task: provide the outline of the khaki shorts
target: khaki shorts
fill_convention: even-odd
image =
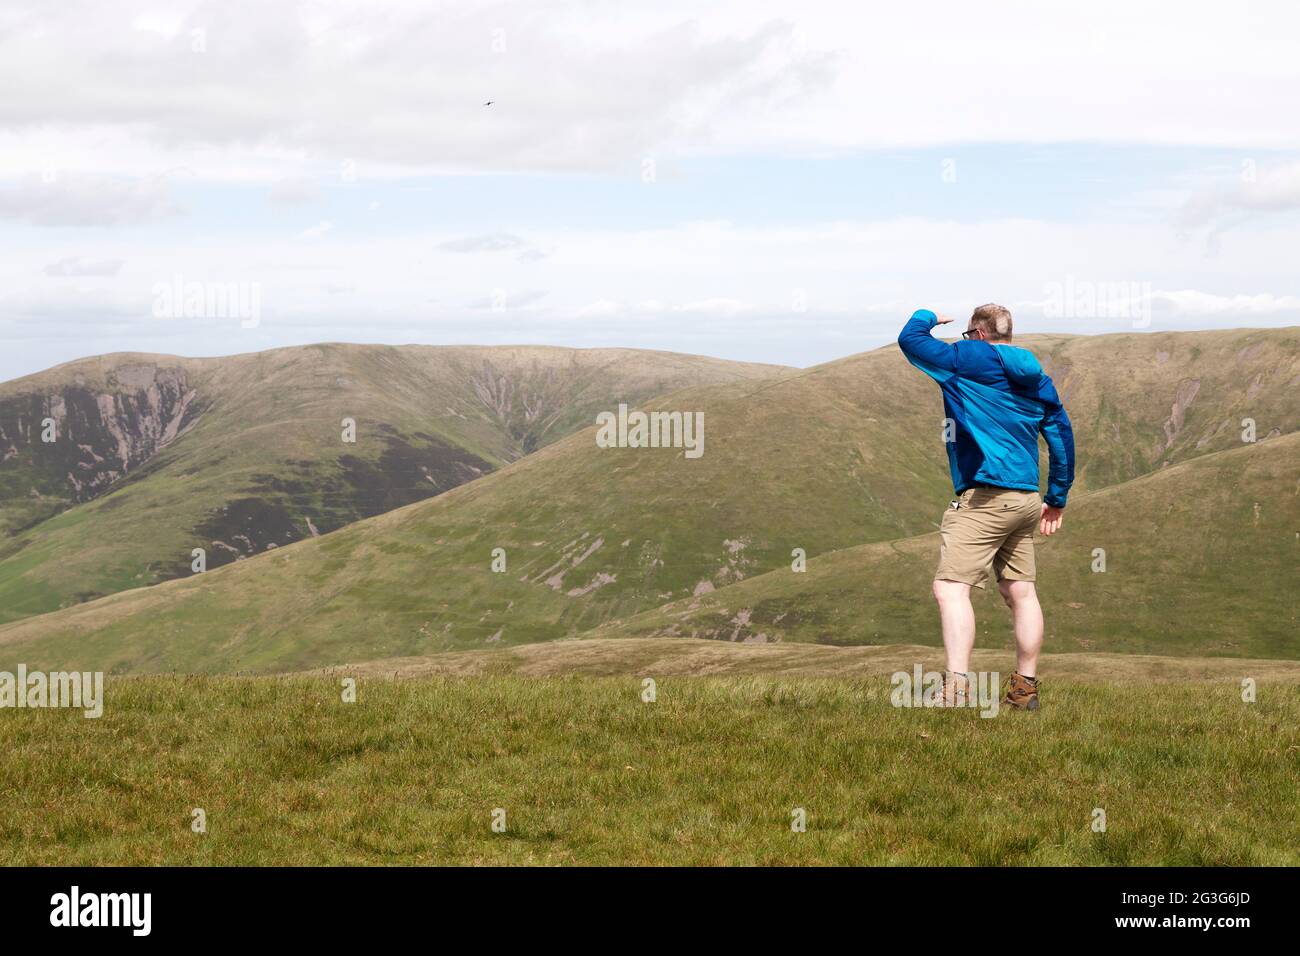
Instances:
[[[1035,563],[1033,537],[1041,516],[1042,506],[1039,493],[977,486],[966,490],[946,512],[940,526],[941,541],[940,560],[935,579],[956,581],[983,588],[991,570],[996,580],[1035,580]]]

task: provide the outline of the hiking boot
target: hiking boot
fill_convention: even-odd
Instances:
[[[1038,690],[1037,680],[1024,677],[1018,673],[1013,673],[1009,678],[1006,695],[1001,704],[1015,708],[1033,711],[1039,709]]]
[[[959,672],[943,671],[942,693],[935,706],[944,707],[966,707],[970,687],[969,675]]]

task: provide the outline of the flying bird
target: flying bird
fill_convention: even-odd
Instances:
[[[486,106],[490,106],[493,105],[494,101],[487,101],[482,105]]]

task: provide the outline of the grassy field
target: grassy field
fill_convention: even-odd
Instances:
[[[916,656],[916,648],[759,648],[664,640],[586,642],[478,653],[487,666],[473,666],[465,654],[283,677],[110,677],[105,714],[96,721],[68,711],[0,710],[7,757],[0,765],[0,864],[1132,864],[1300,864],[1295,782],[1300,771],[1300,671],[1286,662],[1111,660],[1064,654],[1048,661],[1044,710],[1031,714],[893,708],[886,671]],[[347,674],[359,675],[357,702],[342,703],[339,682]],[[1260,678],[1257,703],[1241,702],[1240,675]],[[641,677],[657,675],[657,701],[643,703]],[[206,810],[207,833],[191,832],[191,810]],[[560,675],[560,655],[575,669],[619,676]],[[793,809],[806,810],[807,832],[791,832]],[[1107,832],[1092,832],[1094,807],[1106,810]],[[491,832],[494,809],[505,809],[506,832]],[[555,677],[528,676],[545,656]],[[384,667],[419,676],[395,680],[377,676]],[[760,672],[792,668],[807,677]]]

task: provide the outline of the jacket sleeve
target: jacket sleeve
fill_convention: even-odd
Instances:
[[[1044,407],[1044,416],[1040,424],[1040,430],[1047,442],[1049,458],[1048,475],[1048,489],[1043,501],[1047,504],[1059,508],[1065,508],[1069,490],[1074,480],[1075,449],[1071,423],[1050,377],[1044,374],[1039,381],[1038,398]]]
[[[937,317],[931,310],[922,309],[916,311],[904,326],[898,337],[898,344],[903,353],[912,364],[936,380],[941,382],[951,377],[956,372],[956,351],[954,345],[934,338],[930,332],[937,323]]]

